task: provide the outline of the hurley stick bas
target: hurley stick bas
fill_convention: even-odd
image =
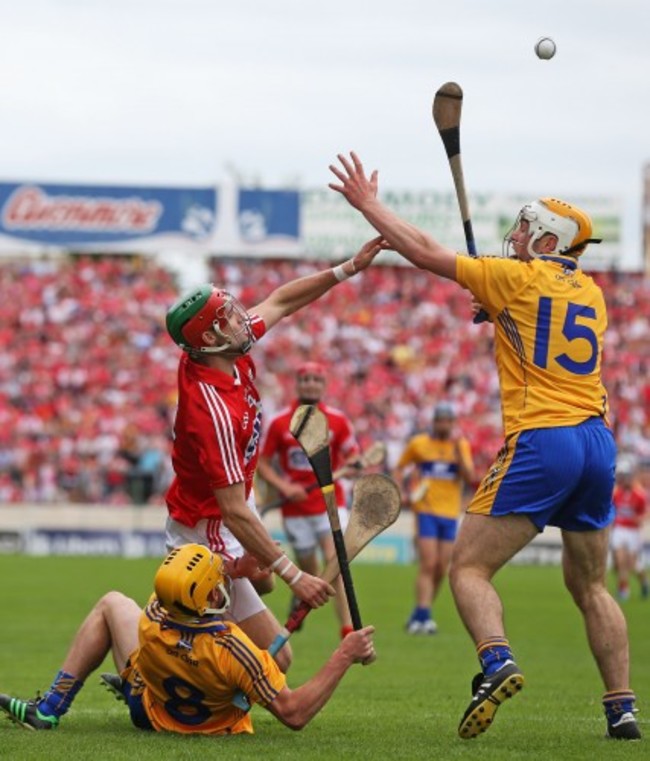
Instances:
[[[367,545],[371,541],[396,521],[401,509],[401,498],[399,489],[393,479],[381,474],[368,474],[360,477],[353,486],[352,501],[348,523],[344,535],[344,542],[346,554],[346,564],[350,563]],[[270,655],[275,655],[288,640],[290,636],[300,625],[312,609],[307,603],[301,602],[290,615],[281,633],[277,635],[269,648]],[[321,578],[331,584],[339,574],[339,562],[335,554],[327,563]]]
[[[323,412],[314,405],[300,405],[295,411],[290,422],[290,430],[304,452],[314,472],[324,498],[341,575],[343,582],[352,624],[355,630],[362,628],[362,624],[351,574],[347,558],[336,498],[331,463],[329,444],[329,427],[327,419]]]

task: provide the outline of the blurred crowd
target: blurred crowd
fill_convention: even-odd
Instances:
[[[165,333],[164,315],[179,290],[172,274],[147,257],[88,257],[0,263],[0,503],[161,503],[170,480],[170,445],[175,405],[178,350]],[[408,436],[429,426],[433,406],[441,397],[456,404],[461,429],[473,444],[478,474],[484,473],[502,442],[498,386],[492,355],[491,326],[472,324],[469,295],[456,286],[409,267],[377,266],[339,285],[318,302],[286,320],[253,349],[265,414],[269,416],[293,397],[295,368],[306,359],[320,360],[330,369],[326,401],[343,409],[354,422],[362,447],[378,439],[387,443],[391,465]],[[634,274],[603,273],[596,275],[609,303],[610,327],[606,342],[605,379],[610,395],[611,415],[619,445],[650,468],[650,280]],[[324,266],[289,260],[218,260],[212,263],[212,281],[229,289],[250,309],[281,283]]]

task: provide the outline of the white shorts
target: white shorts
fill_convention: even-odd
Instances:
[[[225,559],[240,557],[245,553],[243,547],[230,531],[225,526],[220,518],[200,520],[195,526],[191,528],[168,517],[166,523],[166,547],[168,551],[187,543],[197,543],[207,547],[213,552],[220,555]],[[251,583],[246,577],[232,580],[230,589],[231,603],[229,611],[234,621],[239,623],[267,608]],[[249,500],[248,505],[252,512],[259,518],[254,502]]]
[[[614,526],[611,533],[611,546],[613,550],[626,549],[631,553],[638,553],[642,548],[642,538],[641,531],[637,529],[623,526]]]
[[[332,532],[327,512],[316,515],[289,517],[284,518],[284,528],[289,542],[296,554],[309,554],[315,551],[320,543],[320,538]],[[342,532],[347,526],[349,514],[348,509],[339,507],[338,511]]]

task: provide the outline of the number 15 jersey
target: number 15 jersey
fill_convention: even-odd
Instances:
[[[505,436],[524,430],[576,425],[590,417],[604,417],[607,412],[607,394],[601,380],[601,363],[604,333],[607,326],[606,308],[602,292],[593,279],[577,267],[576,259],[558,256],[541,256],[528,262],[512,259],[459,257],[457,263],[457,281],[480,301],[495,324],[495,354],[500,383],[502,411]]]

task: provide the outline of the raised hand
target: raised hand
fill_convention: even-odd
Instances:
[[[335,165],[329,165],[330,171],[339,179],[341,184],[329,183],[331,189],[342,194],[353,207],[362,210],[364,204],[376,198],[378,187],[378,171],[373,169],[369,179],[366,175],[361,161],[355,153],[351,151],[349,159],[339,153],[337,157],[343,169]]]

